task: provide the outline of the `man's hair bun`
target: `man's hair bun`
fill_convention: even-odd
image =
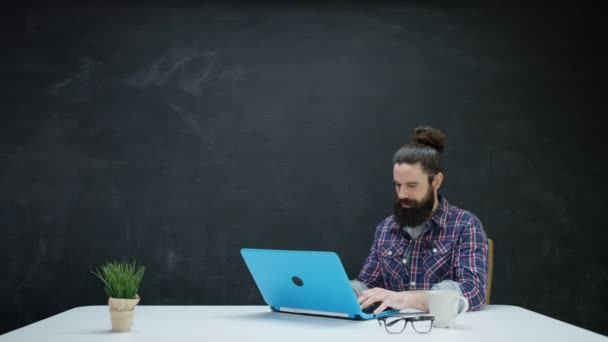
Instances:
[[[435,128],[427,126],[420,126],[415,129],[414,136],[412,140],[414,143],[426,145],[431,147],[438,151],[439,153],[443,152],[445,145],[445,136],[443,132]]]

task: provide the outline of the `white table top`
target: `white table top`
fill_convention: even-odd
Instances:
[[[133,328],[129,333],[112,333],[108,306],[88,306],[75,308],[0,336],[0,342],[9,341],[149,341],[279,341],[283,342],[312,341],[342,341],[353,342],[358,341],[373,342],[381,340],[461,342],[530,341],[566,341],[570,342],[597,341],[608,342],[608,337],[550,318],[516,306],[492,305],[479,312],[469,312],[458,317],[454,327],[447,329],[434,328],[429,334],[418,334],[409,327],[402,333],[397,335],[388,334],[375,320],[361,321],[271,312],[267,306],[141,306],[136,307]]]

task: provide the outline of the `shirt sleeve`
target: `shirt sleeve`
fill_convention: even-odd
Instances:
[[[350,280],[350,283],[352,288],[355,293],[356,297],[359,297],[363,291],[364,291],[368,289],[366,285],[362,282],[358,280]]]
[[[381,229],[383,225],[381,223],[376,229],[375,236],[374,240],[370,249],[370,252],[366,260],[360,273],[356,279],[357,280],[365,284],[368,288],[381,287],[382,282],[381,277],[381,272],[378,255],[378,246],[380,238],[382,231]]]
[[[456,282],[451,280],[444,280],[440,282],[433,285],[431,289],[434,290],[448,290],[455,291],[462,295],[462,290],[459,283]]]
[[[469,310],[474,311],[480,310],[485,304],[488,267],[488,243],[487,238],[480,221],[477,217],[473,216],[461,233],[457,249],[454,272],[455,276],[455,280],[460,286],[462,295],[469,300]]]

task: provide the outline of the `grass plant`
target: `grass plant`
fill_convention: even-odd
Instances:
[[[133,299],[137,293],[143,276],[145,271],[145,266],[140,265],[136,262],[116,261],[111,261],[99,266],[101,267],[92,273],[100,279],[104,284],[105,291],[108,297],[116,298]]]

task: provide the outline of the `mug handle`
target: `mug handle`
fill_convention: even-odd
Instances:
[[[463,302],[462,309],[457,312],[457,314],[460,314],[468,311],[469,307],[469,303],[467,299],[463,296],[460,296],[459,299],[459,308],[461,307],[460,304],[461,300]]]

